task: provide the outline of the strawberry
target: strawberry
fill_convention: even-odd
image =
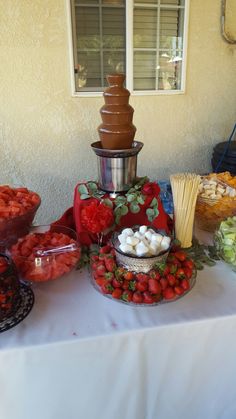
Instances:
[[[149,278],[150,277],[146,274],[142,273],[138,273],[136,276],[136,279],[141,282],[148,282]]]
[[[97,277],[95,280],[95,282],[98,284],[96,285],[102,286],[106,284],[107,282],[105,278],[101,276],[102,277]]]
[[[176,279],[174,275],[170,274],[169,273],[166,277],[167,280],[170,286],[172,286],[176,284]]]
[[[172,287],[168,287],[164,290],[163,291],[163,295],[164,299],[173,299],[176,295],[174,289]]]
[[[133,296],[133,292],[129,290],[125,290],[127,291],[124,291],[121,297],[121,299],[127,302],[133,301],[132,300]]]
[[[155,301],[154,297],[149,293],[151,292],[146,291],[143,293],[144,303],[149,304],[153,304]]]
[[[127,281],[129,282],[129,286],[128,289],[132,291],[135,291],[136,289],[136,281]]]
[[[112,282],[112,286],[115,288],[121,288],[122,286],[122,281],[120,281],[115,278],[114,278]]]
[[[191,269],[186,267],[182,268],[184,269],[184,272],[187,278],[190,279],[191,278],[193,273],[193,269]]]
[[[160,283],[162,291],[166,289],[167,288],[169,284],[168,285],[168,280],[166,278],[162,277],[161,279],[160,277]]]
[[[141,292],[143,292],[147,290],[148,288],[148,282],[144,281],[138,281],[136,284],[136,289]]]
[[[114,273],[110,272],[106,272],[104,276],[107,281],[112,281],[115,277],[114,278]]]
[[[185,252],[180,250],[178,252],[177,250],[174,254],[175,257],[181,262],[185,261],[187,256]]]
[[[181,286],[185,291],[188,290],[189,290],[190,286],[188,279],[183,279],[181,282]]]
[[[132,299],[133,302],[137,304],[141,304],[143,302],[143,298],[142,294],[138,291],[134,292]]]
[[[161,286],[160,284],[157,280],[153,279],[149,279],[148,284],[149,291],[153,294],[160,294],[162,289],[161,290]]]
[[[176,278],[180,279],[184,279],[186,276],[185,271],[184,273],[184,269],[180,268],[176,271]]]
[[[114,259],[113,256],[109,256],[105,257],[105,264],[107,271],[111,272],[115,271],[116,267],[116,264]]]
[[[134,279],[134,277],[135,277],[133,272],[127,271],[123,274],[124,279],[130,281]]]
[[[149,272],[149,277],[153,279],[159,280],[161,277],[160,273],[157,271],[153,269],[150,271]]]
[[[116,299],[120,299],[122,294],[122,290],[118,288],[114,289],[114,290],[111,295],[112,295],[112,297]]]
[[[101,286],[101,288],[103,293],[106,294],[112,294],[112,293],[114,290],[113,286],[109,283],[107,283]]]
[[[110,253],[111,249],[111,246],[110,245],[106,245],[100,248],[100,254],[106,254]]]
[[[103,275],[107,272],[105,266],[102,264],[97,264],[94,270],[94,273],[98,276],[105,276]]]
[[[174,290],[177,295],[182,295],[184,293],[184,289],[180,286],[176,286],[175,285]]]

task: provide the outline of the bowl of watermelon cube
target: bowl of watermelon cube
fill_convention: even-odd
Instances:
[[[39,195],[25,187],[12,187],[8,185],[0,185],[0,248],[3,250],[16,242],[19,237],[23,236],[29,232],[31,226],[37,211],[41,203],[41,200]]]
[[[31,282],[44,282],[57,279],[67,274],[77,267],[81,256],[81,250],[77,238],[77,234],[73,229],[60,225],[40,225],[31,228],[28,234],[18,239],[18,241],[10,247],[9,252],[15,264],[21,278],[22,279]]]

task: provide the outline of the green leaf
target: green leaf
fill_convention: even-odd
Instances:
[[[115,203],[120,204],[120,203],[125,204],[126,202],[126,198],[123,196],[117,196],[115,199]]]
[[[79,185],[78,190],[80,194],[88,194],[89,192],[87,188],[84,184],[80,184],[82,185]]]
[[[96,183],[92,182],[88,182],[87,185],[88,188],[91,193],[95,192],[95,190],[96,192],[98,188]]]
[[[120,219],[122,214],[121,213],[121,208],[117,208],[115,211],[115,220],[116,224],[119,224],[120,223]]]
[[[126,195],[129,196],[127,195],[134,193],[132,192],[136,193],[135,187],[134,189],[133,187],[129,189]]]
[[[122,216],[127,214],[128,212],[128,207],[124,205],[120,208],[120,211]]]
[[[140,208],[138,204],[133,202],[131,202],[130,205],[130,211],[133,213],[138,213],[140,210]]]
[[[103,203],[110,208],[114,208],[113,207],[112,201],[108,198],[107,198],[103,200]]]
[[[155,218],[159,215],[159,211],[156,207],[152,209],[154,209],[154,218]]]
[[[127,197],[127,201],[130,202],[134,201],[136,199],[136,195],[132,193],[133,194],[128,194]]]
[[[80,197],[82,200],[89,199],[90,197],[90,195],[83,193],[85,194],[81,194]]]
[[[145,201],[143,195],[139,195],[137,198],[137,202],[142,205],[146,202]]]
[[[149,221],[151,222],[153,221],[155,217],[155,213],[154,209],[149,208],[146,210],[146,214],[147,216]]]
[[[150,205],[152,207],[154,207],[158,205],[158,202],[156,198],[154,197]]]

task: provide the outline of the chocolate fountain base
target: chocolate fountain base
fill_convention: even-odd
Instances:
[[[97,156],[98,168],[98,182],[99,188],[107,192],[112,193],[125,192],[131,188],[136,178],[137,164],[137,156],[143,146],[143,142],[134,141],[130,149],[117,150],[103,149],[100,140],[91,144],[91,146]]]

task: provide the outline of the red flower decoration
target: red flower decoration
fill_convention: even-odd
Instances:
[[[81,223],[84,228],[88,231],[92,233],[101,233],[112,225],[114,221],[113,209],[104,204],[98,201],[93,201],[88,205],[84,207],[81,211]]]
[[[154,196],[159,195],[160,191],[160,188],[158,184],[153,182],[149,182],[145,184],[144,185],[142,188],[142,193],[146,195],[152,195]]]

